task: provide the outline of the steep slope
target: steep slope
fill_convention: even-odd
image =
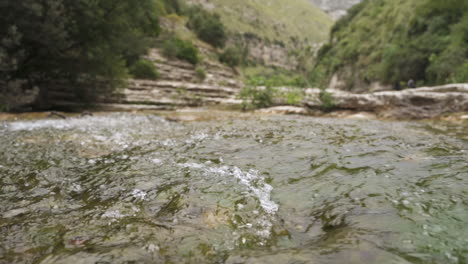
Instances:
[[[348,9],[357,4],[361,2],[363,0],[310,0],[312,3],[327,13],[332,17],[335,19],[338,19],[343,16],[346,15]]]
[[[400,88],[410,79],[414,79],[418,85],[431,85],[452,82],[468,82],[468,2],[464,0],[452,0],[448,1],[430,0],[366,0],[350,9],[348,15],[337,21],[332,30],[331,42],[320,50],[317,63],[311,77],[317,84],[326,85],[331,79],[333,88],[352,90],[368,90],[372,87],[382,88],[382,85],[389,87]]]
[[[238,77],[232,69],[214,60],[206,58],[201,65],[195,66],[187,62],[175,59],[170,59],[162,55],[161,49],[152,49],[144,58],[154,63],[159,70],[160,76],[158,80],[129,80],[128,84],[125,88],[116,90],[109,94],[99,96],[94,104],[98,109],[109,110],[145,109],[160,110],[171,110],[183,107],[192,106],[200,106],[218,104],[228,105],[241,103],[235,98],[242,84],[237,79]],[[76,109],[83,106],[70,88],[59,84],[57,86],[51,87],[49,95],[54,108],[63,109]],[[198,77],[196,69],[202,67],[206,72],[206,78],[202,79]]]
[[[284,44],[304,44],[304,46],[326,41],[328,36],[328,32],[332,24],[332,19],[326,14],[318,8],[312,5],[306,0],[244,0],[240,1],[224,0],[188,0],[193,4],[201,4],[206,8],[220,14],[223,21],[230,31],[237,33],[249,33],[254,34],[264,39],[280,42]]]

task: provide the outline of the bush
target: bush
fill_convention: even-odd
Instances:
[[[333,110],[336,106],[335,102],[331,93],[327,92],[326,90],[322,90],[319,96],[322,103],[321,107],[323,111],[327,111],[326,112]]]
[[[243,100],[242,106],[243,110],[252,109],[263,108],[271,106],[273,104],[273,100],[276,90],[270,87],[263,88],[248,86],[241,90],[240,95],[239,93],[239,98]]]
[[[140,60],[130,67],[130,74],[134,77],[138,79],[145,79],[154,80],[158,78],[159,78],[159,73],[154,65],[151,61],[140,59]]]
[[[292,73],[288,74],[278,73],[278,72],[273,75],[269,76],[261,76],[263,75],[252,76],[247,79],[247,84],[255,86],[259,86],[278,87],[282,86],[293,87],[300,87],[302,88],[307,86],[306,80],[302,76],[293,74]]]
[[[198,49],[189,41],[185,41],[180,39],[176,37],[172,37],[164,42],[163,49],[163,53],[167,56],[172,58],[176,58],[187,61],[192,64],[196,64],[199,62]]]
[[[303,91],[297,89],[287,92],[285,96],[287,104],[290,105],[299,105],[303,99]]]
[[[198,67],[196,69],[196,76],[201,80],[205,80],[206,78],[206,74],[205,69]]]
[[[242,58],[242,52],[237,48],[230,47],[223,51],[224,52],[219,55],[219,61],[231,67],[235,67],[240,65]]]
[[[200,7],[193,7],[188,10],[189,19],[188,23],[188,27],[194,31],[200,39],[216,47],[224,47],[227,38],[226,31],[224,25],[221,21],[219,15],[211,13],[207,11]]]

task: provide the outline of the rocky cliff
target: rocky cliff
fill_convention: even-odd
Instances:
[[[357,4],[361,2],[363,0],[310,0],[312,3],[327,13],[334,19],[338,19],[346,14],[348,9]]]
[[[169,110],[190,106],[194,107],[199,106],[218,104],[228,105],[241,103],[236,98],[242,84],[238,79],[238,76],[234,70],[218,62],[207,57],[201,65],[195,66],[186,62],[174,59],[169,59],[161,55],[161,51],[153,48],[145,58],[154,63],[160,73],[160,77],[157,81],[147,80],[129,80],[127,87],[115,91],[109,95],[98,96],[94,105],[100,109],[107,110],[134,110],[138,109]],[[49,96],[54,108],[69,109],[73,109],[82,107],[76,97],[70,90],[65,87],[59,85],[50,89]],[[197,74],[197,68],[203,68],[207,76],[203,79]]]

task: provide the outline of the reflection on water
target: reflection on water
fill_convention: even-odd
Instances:
[[[231,113],[228,117],[189,122],[169,122],[155,115],[115,114],[92,117],[52,120],[4,122],[0,126],[0,263],[252,263],[468,263],[468,163],[467,124],[386,122],[287,116],[265,116],[257,115],[237,117]]]

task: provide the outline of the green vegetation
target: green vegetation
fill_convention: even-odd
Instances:
[[[219,55],[219,61],[231,67],[235,67],[240,65],[243,60],[244,55],[241,49],[236,47],[230,47],[226,49]]]
[[[286,103],[289,105],[299,105],[302,101],[304,98],[304,90],[296,88],[296,89],[291,90],[286,93],[285,93],[283,97],[286,98]]]
[[[219,15],[211,13],[199,6],[195,6],[187,9],[186,13],[189,15],[188,27],[193,30],[200,39],[212,45],[212,46],[221,48],[224,47],[227,38],[226,31],[224,25],[221,21]]]
[[[150,61],[142,59],[141,59],[135,63],[130,69],[130,74],[134,77],[138,79],[145,79],[154,80],[158,78],[159,74],[154,64]]]
[[[246,86],[240,93],[239,97],[243,100],[242,107],[245,110],[269,107],[273,105],[274,101],[281,102],[290,105],[299,105],[302,101],[304,97],[304,86],[303,78],[298,75],[284,73],[280,73],[278,70],[274,71],[270,69],[250,69],[249,73],[255,73],[258,75],[249,76],[246,81]],[[265,73],[270,70],[271,75]],[[281,89],[278,87],[283,87],[286,89]]]
[[[242,105],[242,110],[246,110],[269,107],[269,106],[273,105],[273,100],[276,93],[275,89],[271,87],[246,86],[246,87],[242,89],[238,97],[243,100]]]
[[[207,2],[212,3],[214,7],[214,11],[220,15],[221,20],[230,32],[235,33],[250,33],[256,35],[262,39],[285,44],[289,46],[305,46],[325,41],[328,36],[328,32],[332,25],[332,20],[329,16],[319,9],[310,4],[309,0],[292,0],[288,1],[280,0],[265,0],[261,1],[247,0],[243,1],[221,0],[208,0]]]
[[[333,26],[330,44],[324,45],[318,54],[317,62],[310,76],[313,82],[318,85],[325,85],[336,72],[345,81],[348,89],[353,89],[372,82],[379,82],[397,87],[400,82],[415,79],[419,85],[432,85],[456,82],[468,82],[468,2],[464,0],[449,0],[445,1],[433,0],[366,0],[351,9],[348,15],[341,19]]]
[[[335,102],[331,93],[327,92],[326,90],[322,90],[320,93],[320,99],[322,103],[321,108],[322,110],[327,112],[333,110],[336,106]]]
[[[204,68],[198,67],[196,69],[196,76],[201,80],[205,80],[207,76],[206,77],[206,72]]]
[[[12,84],[20,81],[24,84],[20,89],[39,87],[41,94],[38,107],[46,105],[48,83],[59,80],[68,82],[70,87],[74,87],[78,95],[95,95],[95,91],[84,92],[83,87],[94,90],[105,87],[115,87],[127,78],[127,67],[134,62],[139,55],[145,52],[149,45],[151,38],[157,36],[159,31],[157,6],[154,0],[142,0],[137,2],[130,0],[115,1],[101,0],[81,0],[77,1],[63,0],[46,0],[42,1],[28,0],[20,1],[6,0],[0,2],[0,93],[6,93],[11,92],[9,88],[15,89]]]
[[[261,72],[254,71],[254,74],[248,72],[252,71],[248,69],[247,70],[246,84],[257,86],[282,87],[296,87],[303,88],[307,87],[307,83],[304,77],[296,73],[283,70],[273,69],[265,72],[266,69],[261,69]]]
[[[172,37],[165,41],[163,45],[163,51],[165,55],[172,58],[176,58],[187,61],[192,64],[197,64],[199,61],[198,49],[189,41],[182,40],[176,37]]]

